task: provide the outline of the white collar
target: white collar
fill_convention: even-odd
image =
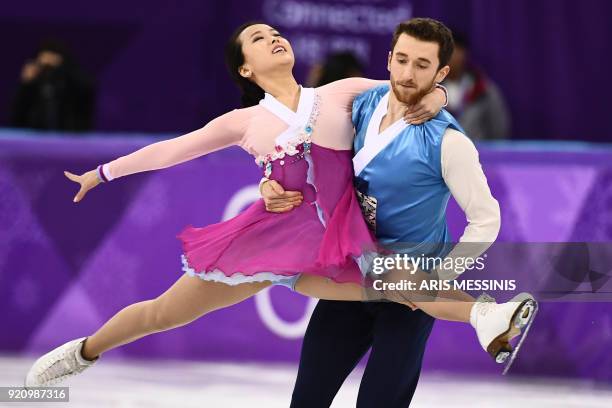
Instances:
[[[308,120],[311,112],[314,101],[314,88],[303,88],[300,84],[300,95],[297,110],[298,111],[294,112],[269,93],[265,93],[264,99],[260,100],[259,104],[266,108],[290,126],[295,126],[297,122],[305,124]]]
[[[388,111],[388,105],[390,94],[389,90],[381,99],[375,109],[368,124],[364,140],[364,146],[374,140],[374,139],[384,137],[386,133],[396,134],[402,131],[407,125],[403,118],[403,117],[399,119],[389,126],[382,132],[379,133],[380,125],[384,117]]]
[[[380,124],[388,109],[389,92],[387,92],[378,103],[371,117],[367,127],[363,147],[354,155],[353,160],[354,173],[357,177],[369,163],[409,125],[401,118],[385,129],[385,130],[379,134]]]

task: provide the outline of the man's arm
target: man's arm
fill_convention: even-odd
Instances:
[[[285,191],[283,187],[277,181],[269,179],[265,177],[260,180],[259,189],[265,204],[266,210],[270,212],[281,213],[287,212],[300,205],[303,199],[301,192],[297,191]]]
[[[461,257],[477,258],[495,241],[499,232],[501,223],[500,208],[498,202],[492,195],[480,163],[478,153],[472,141],[465,135],[453,129],[448,128],[445,132],[442,143],[441,165],[443,178],[453,196],[466,215],[468,223],[458,243],[447,256],[452,258]],[[443,279],[455,279],[458,275],[453,271],[438,271]]]

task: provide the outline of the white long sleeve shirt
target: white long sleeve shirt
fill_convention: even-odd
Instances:
[[[449,258],[464,257],[476,258],[487,250],[497,237],[501,223],[500,208],[498,202],[492,195],[480,163],[478,153],[472,141],[462,133],[456,130],[448,128],[443,137],[441,149],[441,164],[443,177],[452,195],[466,216],[468,223],[458,243],[448,255]],[[444,279],[455,278],[459,275],[451,271],[439,271],[440,277]]]

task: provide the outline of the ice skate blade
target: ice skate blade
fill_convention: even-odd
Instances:
[[[506,365],[501,375],[506,375],[518,355],[520,349],[530,329],[538,310],[538,303],[532,299],[527,301],[520,309],[520,314],[515,318],[518,320],[513,323],[521,330],[520,338],[506,362]]]
[[[529,325],[533,318],[537,303],[528,294],[520,294],[523,299],[511,318],[507,329],[495,338],[487,347],[487,351],[497,363],[502,364],[509,360],[507,359],[513,356],[516,352],[510,343],[511,340],[520,335],[523,328]]]

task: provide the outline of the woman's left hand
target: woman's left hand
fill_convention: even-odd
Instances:
[[[65,176],[69,179],[79,184],[80,188],[73,200],[74,203],[81,201],[86,194],[92,189],[97,186],[100,182],[96,173],[96,170],[91,170],[81,175],[77,175],[69,172],[68,171],[64,171]]]
[[[431,119],[436,116],[446,103],[446,95],[444,91],[438,87],[435,87],[431,92],[427,94],[418,102],[407,109],[404,115],[404,118],[407,123],[415,125],[421,124]]]

